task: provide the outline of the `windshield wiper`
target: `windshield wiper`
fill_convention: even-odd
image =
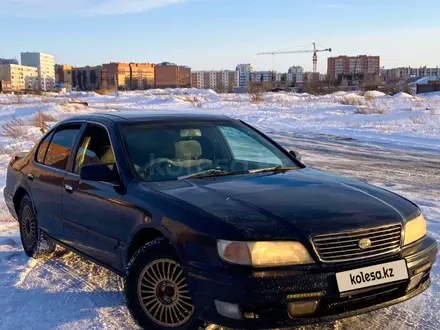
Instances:
[[[297,167],[285,167],[281,165],[276,165],[278,166],[266,168],[260,169],[250,170],[249,172],[250,174],[254,174],[268,172],[283,172],[291,170],[296,170],[299,168]]]
[[[209,169],[207,170],[206,170],[191,174],[183,176],[181,176],[176,179],[180,180],[189,179],[201,178],[219,176],[223,176],[241,174],[247,174],[250,172],[248,171],[227,171],[219,169]]]

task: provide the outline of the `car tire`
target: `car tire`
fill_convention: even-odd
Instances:
[[[194,308],[183,271],[175,252],[170,243],[165,238],[157,238],[147,243],[136,252],[128,263],[124,285],[127,306],[135,321],[144,329],[166,329],[189,330],[198,329],[204,324],[195,317]]]
[[[23,248],[25,252],[29,257],[38,258],[52,254],[56,248],[56,244],[46,236],[44,232],[39,228],[32,202],[29,195],[25,195],[21,201],[19,213],[19,219],[20,235]]]

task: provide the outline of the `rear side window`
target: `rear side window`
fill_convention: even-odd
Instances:
[[[116,162],[115,157],[107,131],[102,127],[91,124],[87,127],[76,155],[74,167],[74,173],[79,174],[80,170],[83,165],[102,164],[107,165],[112,171]]]
[[[38,163],[42,163],[44,162],[44,158],[50,141],[53,135],[54,134],[50,134],[44,138],[40,144],[37,151],[36,156],[36,160]]]
[[[73,145],[79,133],[81,125],[76,125],[74,126],[69,126],[62,128],[55,132],[47,151],[46,156],[44,160],[44,164],[55,168],[65,170],[67,165],[68,160],[72,150]]]

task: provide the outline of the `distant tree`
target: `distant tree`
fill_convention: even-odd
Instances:
[[[265,91],[265,89],[262,83],[257,82],[253,82],[249,84],[249,93],[251,102],[256,103],[262,102]]]

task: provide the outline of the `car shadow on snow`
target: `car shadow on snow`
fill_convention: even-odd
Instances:
[[[28,258],[20,247],[2,243],[9,241],[9,238],[0,236],[0,278],[2,279],[0,287],[0,307],[2,312],[0,329],[61,329],[66,328],[87,329],[92,328],[103,329],[138,329],[134,324],[126,308],[122,292],[122,281],[120,277],[98,266],[93,265],[75,254],[58,250],[50,258],[38,259]]]

